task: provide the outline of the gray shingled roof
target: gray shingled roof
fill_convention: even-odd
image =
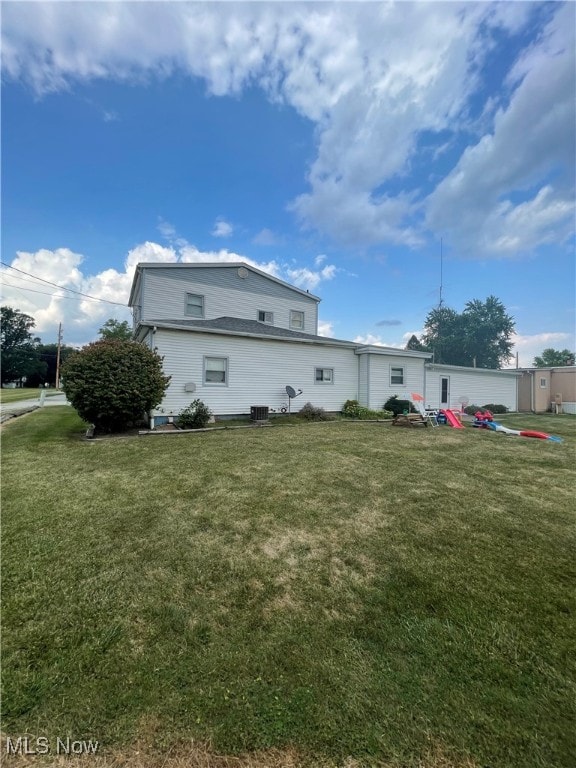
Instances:
[[[168,325],[182,328],[216,330],[227,331],[240,334],[244,333],[266,337],[298,339],[312,341],[331,342],[347,344],[357,346],[354,342],[310,334],[269,325],[253,320],[231,317],[222,317],[209,320],[191,319],[155,319],[147,321],[146,325]]]

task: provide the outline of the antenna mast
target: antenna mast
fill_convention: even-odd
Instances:
[[[443,240],[441,237],[440,247],[441,245],[440,252],[440,278],[439,301],[439,308],[441,308],[443,303],[442,293],[443,291]]]

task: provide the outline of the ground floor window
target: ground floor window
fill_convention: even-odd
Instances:
[[[215,384],[226,385],[228,382],[228,359],[224,357],[204,357],[204,384]]]
[[[315,368],[315,383],[333,383],[334,377],[334,368]]]
[[[404,386],[404,367],[395,367],[391,366],[390,371],[390,385],[397,385]]]
[[[547,386],[547,379],[543,377],[541,378],[540,379],[540,388],[546,388]]]

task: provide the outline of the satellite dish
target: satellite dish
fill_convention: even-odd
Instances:
[[[296,397],[296,392],[292,386],[288,385],[286,387],[286,392],[289,398],[293,398]]]

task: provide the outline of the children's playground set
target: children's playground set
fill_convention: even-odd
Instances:
[[[411,399],[425,426],[429,423],[433,426],[444,424],[456,429],[463,429],[464,410],[446,409],[425,409],[424,404],[424,397],[416,393],[411,393]],[[511,436],[533,438],[555,442],[562,442],[562,438],[541,432],[530,430],[518,430],[509,428],[494,420],[492,413],[487,410],[479,410],[474,414],[472,427],[482,429],[489,430]]]

